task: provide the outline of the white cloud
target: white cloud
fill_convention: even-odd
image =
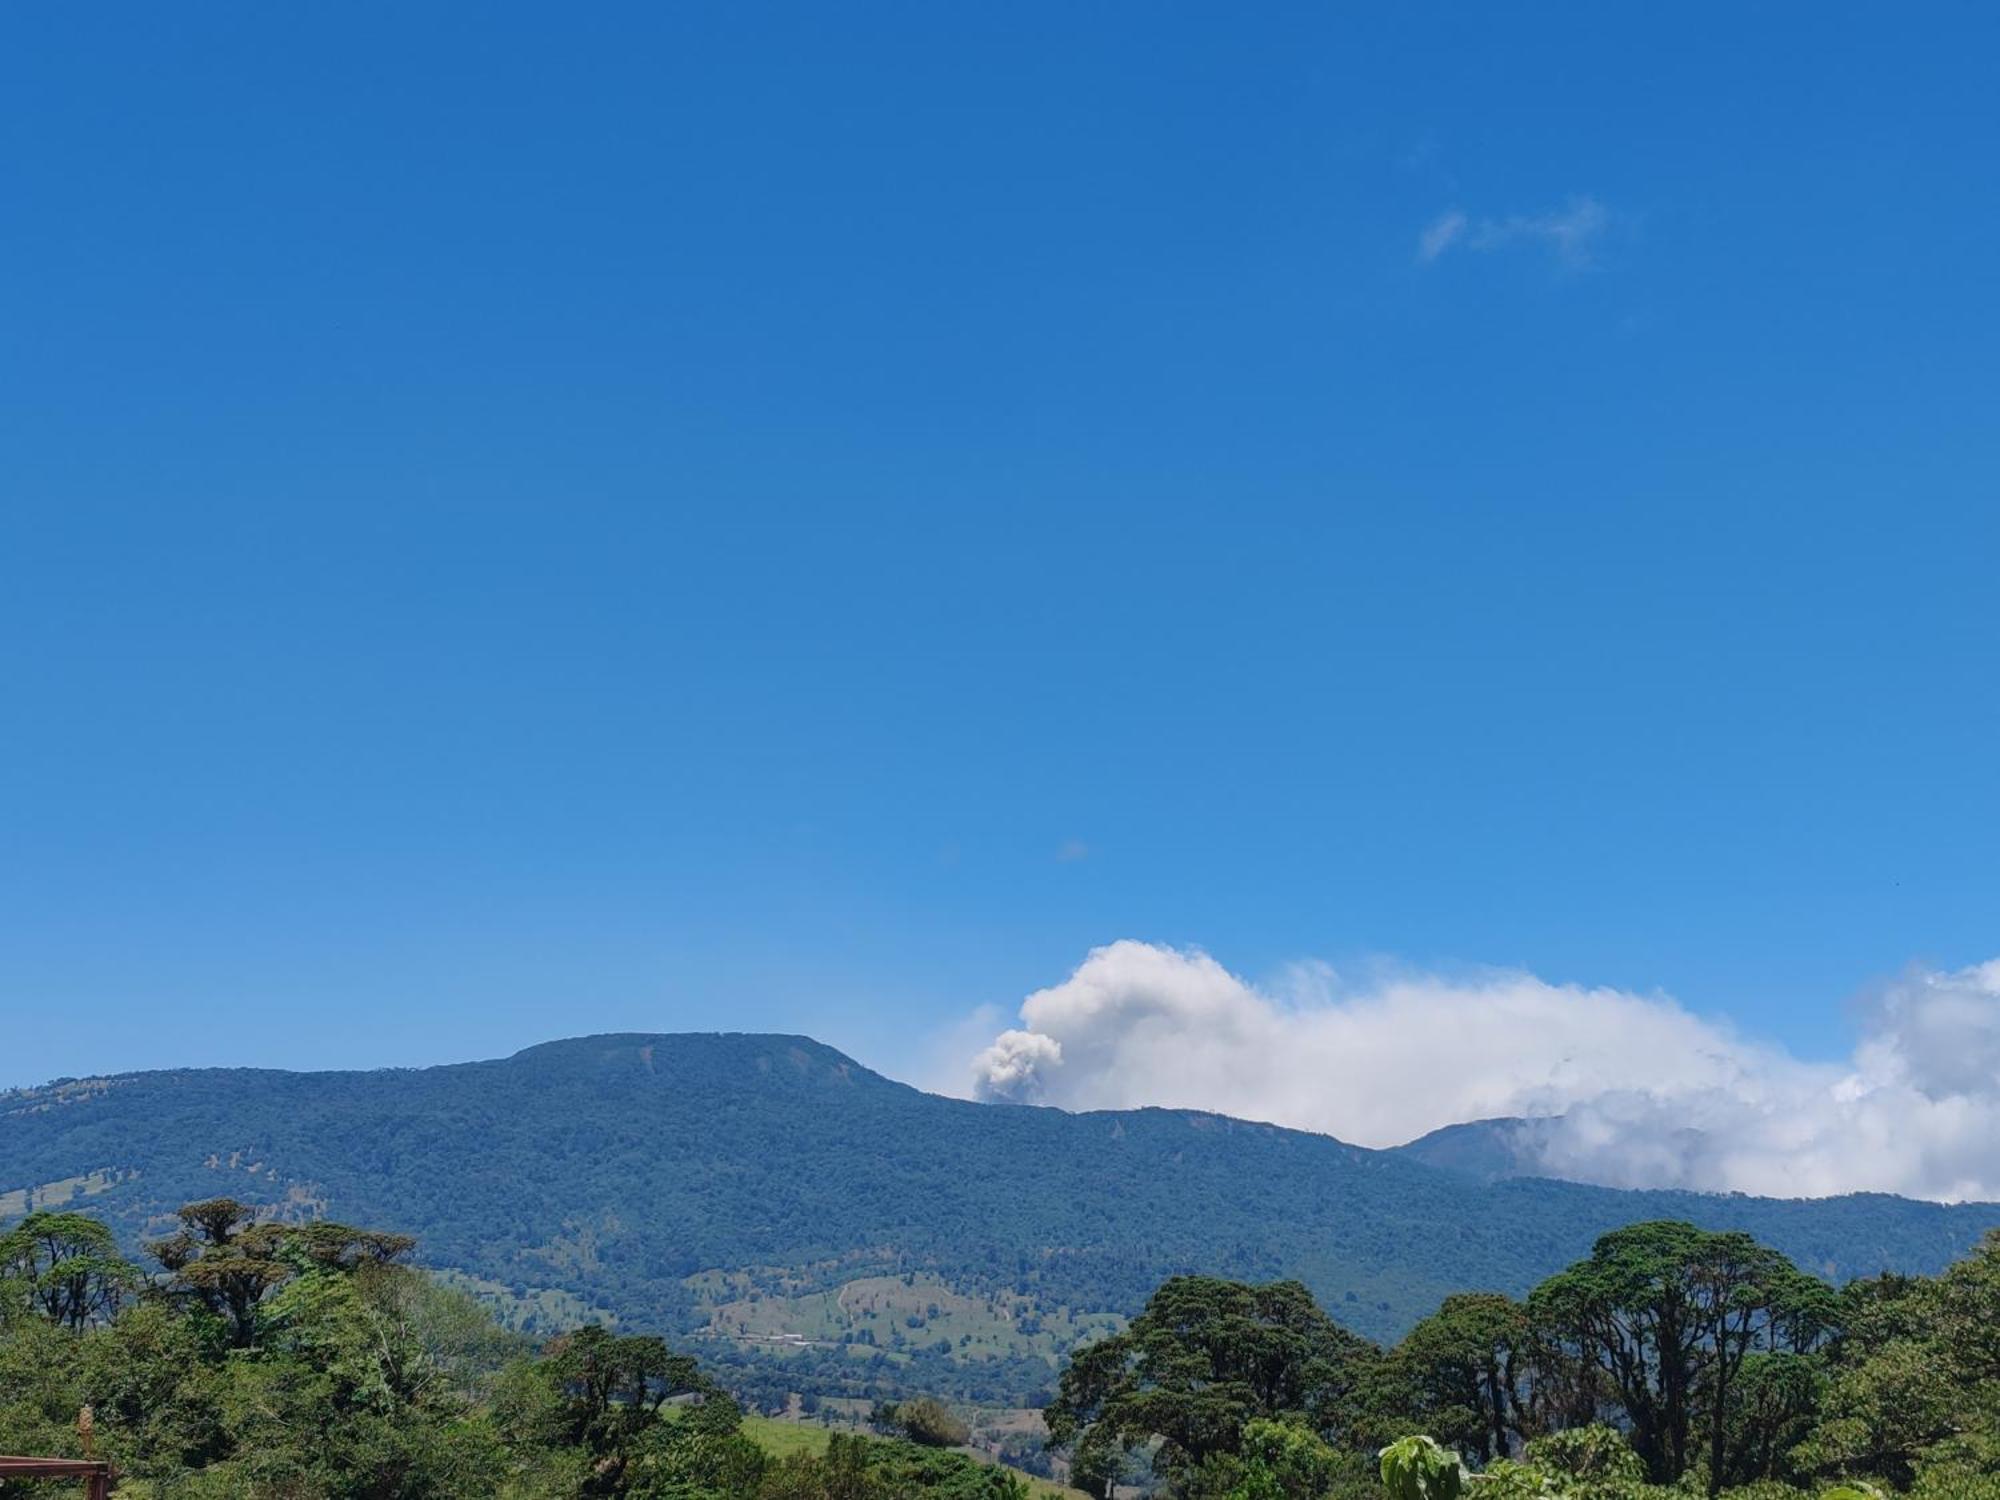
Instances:
[[[1571,199],[1563,208],[1542,214],[1473,219],[1460,210],[1450,210],[1430,222],[1418,235],[1417,260],[1428,265],[1455,248],[1483,253],[1518,246],[1538,246],[1548,251],[1565,269],[1580,270],[1592,265],[1596,246],[1611,222],[1609,212],[1594,198],[1584,196]]]
[[[1426,226],[1419,236],[1418,256],[1420,260],[1427,263],[1435,260],[1463,237],[1469,222],[1465,213],[1454,210],[1443,214]]]
[[[1202,953],[1124,940],[1093,951],[1066,981],[1027,997],[1018,1028],[1001,1033],[973,1062],[975,1089],[982,1097],[1090,1108],[1160,1105],[1206,1109],[1329,1133],[1362,1145],[1391,1146],[1445,1124],[1500,1115],[1563,1116],[1533,1139],[1550,1174],[1623,1186],[1676,1185],[1792,1196],[1878,1189],[1940,1199],[2000,1198],[2000,961],[1957,972],[1914,971],[1873,998],[1853,1057],[1841,1064],[1806,1062],[1689,1012],[1665,996],[1548,983],[1526,973],[1498,971],[1460,979],[1396,971],[1351,986],[1325,965],[1294,965],[1275,986],[1255,987]]]

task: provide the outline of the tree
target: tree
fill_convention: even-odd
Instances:
[[[1528,1444],[1523,1454],[1526,1463],[1556,1477],[1561,1483],[1636,1484],[1644,1478],[1644,1464],[1618,1431],[1603,1424],[1590,1424],[1539,1437]]]
[[[936,1447],[958,1447],[970,1440],[969,1426],[941,1402],[931,1397],[918,1398],[878,1408],[874,1419],[877,1425],[898,1433],[921,1445]]]
[[[221,1349],[173,1301],[150,1297],[124,1309],[113,1323],[90,1332],[76,1352],[75,1369],[82,1397],[93,1406],[99,1447],[137,1477],[171,1476],[198,1469],[227,1456],[231,1445],[219,1408],[227,1376],[218,1366]]]
[[[391,1243],[361,1235],[318,1235],[319,1259],[296,1243],[276,1246],[288,1275],[253,1303],[258,1343],[238,1349],[201,1291],[222,1299],[228,1284],[180,1278],[207,1259],[237,1267],[249,1226],[238,1210],[199,1206],[184,1222],[185,1254],[167,1252],[180,1268],[166,1295],[127,1299],[114,1317],[77,1325],[24,1316],[0,1332],[0,1450],[75,1454],[79,1408],[90,1408],[95,1449],[135,1481],[134,1489],[193,1500],[294,1496],[323,1500],[447,1500],[501,1492],[507,1457],[493,1429],[442,1375],[427,1345],[414,1336],[420,1320],[395,1314],[386,1294],[421,1274],[381,1262]],[[78,1235],[71,1223],[67,1239],[104,1249],[107,1237]],[[43,1233],[55,1228],[44,1219],[27,1228]]]
[[[1526,1308],[1502,1294],[1473,1293],[1448,1296],[1437,1313],[1417,1324],[1393,1353],[1408,1388],[1416,1421],[1446,1442],[1471,1451],[1482,1464],[1508,1455],[1517,1436],[1526,1435],[1530,1399],[1526,1382],[1534,1346]]]
[[[2000,1472],[2000,1232],[1995,1232],[1971,1255],[1935,1279],[1884,1278],[1851,1286],[1841,1297],[1847,1319],[1817,1425],[1793,1455],[1803,1467],[1823,1475],[1873,1475],[1921,1494],[1930,1486],[1942,1494],[1972,1496],[1983,1478]]]
[[[231,1342],[237,1347],[249,1347],[255,1340],[255,1307],[267,1291],[292,1275],[295,1267],[275,1257],[278,1241],[276,1225],[258,1225],[253,1208],[229,1197],[191,1203],[176,1211],[184,1227],[172,1237],[149,1244],[148,1250],[172,1278],[172,1289],[226,1322]]]
[[[1258,1418],[1245,1425],[1241,1449],[1242,1459],[1240,1475],[1228,1493],[1228,1500],[1322,1500],[1343,1475],[1342,1455],[1310,1431],[1294,1424]]]
[[[0,1326],[0,1452],[57,1455],[71,1454],[77,1411],[89,1398],[73,1355],[79,1340],[72,1333],[40,1317],[24,1315]]]
[[[1080,1349],[1065,1368],[1045,1417],[1053,1442],[1072,1450],[1072,1481],[1089,1493],[1104,1496],[1129,1452],[1156,1443],[1152,1467],[1171,1487],[1198,1470],[1210,1455],[1238,1452],[1246,1426],[1252,1419],[1290,1417],[1336,1442],[1358,1427],[1382,1357],[1376,1347],[1336,1326],[1297,1281],[1259,1286],[1191,1275],[1166,1281],[1127,1329]]]
[[[281,1244],[315,1265],[333,1270],[350,1271],[395,1263],[415,1248],[416,1240],[410,1235],[354,1227],[330,1221],[319,1220],[300,1225],[278,1226]]]
[[[1582,1358],[1598,1364],[1631,1424],[1632,1442],[1654,1483],[1674,1483],[1695,1464],[1704,1423],[1708,1440],[1708,1491],[1717,1495],[1727,1478],[1730,1407],[1743,1362],[1757,1346],[1808,1345],[1820,1334],[1815,1321],[1823,1304],[1791,1262],[1741,1232],[1706,1232],[1684,1222],[1660,1221],[1629,1226],[1600,1237],[1590,1257],[1545,1282],[1530,1296],[1530,1315],[1540,1327],[1573,1344]]]
[[[656,1424],[642,1442],[629,1491],[635,1497],[659,1496],[664,1500],[696,1500],[756,1494],[771,1462],[759,1446],[740,1432],[741,1412],[733,1401],[716,1395],[695,1406],[680,1420]]]
[[[773,1466],[758,1492],[758,1500],[890,1500],[885,1487],[871,1471],[868,1439],[836,1433],[831,1435],[826,1453],[819,1457],[799,1453]]]
[[[703,1375],[693,1358],[672,1353],[659,1337],[615,1335],[600,1326],[586,1326],[552,1340],[539,1361],[513,1370],[500,1395],[502,1429],[518,1444],[574,1448],[586,1455],[592,1471],[581,1492],[588,1495],[622,1495],[628,1493],[644,1468],[641,1453],[656,1453],[661,1407],[673,1397],[697,1397],[713,1424],[733,1433],[741,1411]]]
[[[189,1203],[176,1212],[184,1227],[173,1236],[151,1243],[147,1249],[171,1276],[170,1289],[225,1322],[232,1345],[244,1349],[255,1343],[257,1308],[268,1293],[308,1268],[344,1271],[393,1263],[415,1246],[410,1236],[356,1228],[327,1221],[295,1225],[258,1219],[255,1207],[227,1197]]]
[[[27,1309],[74,1332],[94,1323],[111,1320],[139,1283],[138,1270],[120,1256],[112,1233],[100,1220],[78,1213],[35,1211],[0,1236],[0,1310],[10,1304]]]
[[[1781,1352],[1755,1352],[1745,1359],[1737,1383],[1737,1396],[1727,1422],[1730,1476],[1733,1482],[1789,1478],[1794,1468],[1790,1451],[1806,1438],[1819,1408],[1826,1383],[1824,1362],[1818,1355]]]
[[[1645,1484],[1645,1466],[1616,1430],[1601,1424],[1588,1424],[1530,1440],[1519,1461],[1498,1460],[1479,1479],[1473,1493],[1480,1500],[1638,1500],[1643,1496],[1665,1497],[1669,1492]],[[1776,1500],[1780,1497],[1732,1491],[1729,1500]],[[1802,1500],[1787,1487],[1781,1489],[1782,1500]],[[1678,1485],[1671,1493],[1678,1496],[1690,1492]]]

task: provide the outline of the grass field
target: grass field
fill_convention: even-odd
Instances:
[[[814,1423],[747,1415],[743,1418],[741,1431],[767,1453],[780,1458],[799,1453],[817,1455],[826,1449],[831,1429]]]

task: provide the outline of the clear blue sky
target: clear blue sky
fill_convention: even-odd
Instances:
[[[1301,956],[1523,965],[1548,978],[1663,989],[1813,1056],[1844,1047],[1843,999],[1911,959],[1962,965],[2000,953],[1999,195],[1994,12],[1978,6],[1194,6],[1190,5],[14,6],[0,28],[0,1080],[209,1061],[343,1067],[463,1059],[590,1029],[807,1029],[906,1071],[938,1026],[1062,977],[1090,946],[1123,936],[1199,945],[1253,977]]]

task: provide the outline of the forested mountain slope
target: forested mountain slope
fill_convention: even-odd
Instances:
[[[1409,1160],[1489,1182],[1512,1177],[1544,1175],[1537,1170],[1541,1146],[1550,1132],[1561,1123],[1558,1119],[1501,1117],[1447,1125],[1393,1149]]]
[[[1481,1181],[1400,1155],[1354,1148],[1326,1137],[1177,1109],[1087,1113],[982,1105],[920,1093],[804,1037],[699,1034],[602,1036],[536,1046],[503,1061],[357,1074],[191,1069],[72,1081],[0,1095],[0,1219],[78,1195],[135,1243],[181,1202],[220,1194],[417,1235],[427,1263],[456,1270],[541,1323],[598,1312],[669,1333],[705,1330],[721,1339],[871,1344],[900,1358],[1016,1360],[998,1383],[1013,1390],[1093,1313],[1131,1313],[1166,1275],[1192,1269],[1256,1281],[1295,1275],[1354,1330],[1394,1337],[1454,1289],[1523,1290],[1587,1252],[1597,1233],[1634,1220],[1673,1217],[1746,1230],[1827,1276],[1940,1269],[2000,1220],[2000,1205],[1947,1207],[1872,1194],[1811,1202],[1623,1191],[1541,1180]]]

